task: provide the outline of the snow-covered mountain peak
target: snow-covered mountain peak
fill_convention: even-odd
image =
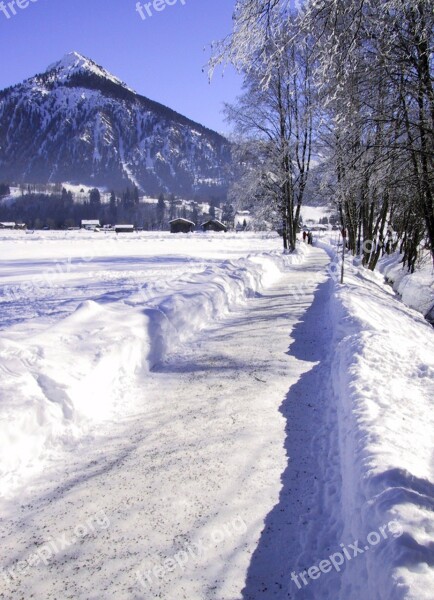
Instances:
[[[111,187],[119,191],[132,184],[147,194],[158,196],[162,191],[187,197],[225,194],[227,187],[226,174],[230,161],[230,147],[226,139],[166,107],[135,92],[92,60],[76,52],[71,52],[49,67],[46,71],[0,93],[0,170],[2,178],[11,181],[43,183],[68,181],[92,186]]]
[[[66,53],[60,61],[57,61],[49,66],[46,71],[50,71],[54,69],[67,70],[74,70],[88,67],[94,62],[75,51],[71,51],[73,52]]]
[[[56,79],[60,82],[67,80],[72,76],[80,72],[84,72],[90,74],[109,80],[128,89],[130,89],[119,79],[94,62],[93,60],[87,58],[76,51],[72,51],[64,55],[62,59],[50,65],[47,69],[47,73],[54,71],[56,71]]]

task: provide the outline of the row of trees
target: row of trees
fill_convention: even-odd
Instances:
[[[0,182],[0,198],[1,198],[10,194],[10,186],[6,183],[4,183]]]
[[[130,223],[148,230],[167,230],[169,221],[177,217],[187,218],[197,223],[206,216],[214,219],[219,202],[216,198],[210,201],[209,215],[199,215],[197,206],[193,203],[187,206],[177,201],[173,194],[169,195],[160,194],[157,204],[141,202],[137,188],[127,188],[120,194],[111,191],[109,202],[102,202],[101,194],[97,188],[91,189],[85,201],[76,201],[72,193],[63,188],[57,193],[52,194],[40,193],[28,190],[11,202],[5,203],[0,203],[0,221],[24,222],[30,228],[39,229],[45,227],[52,229],[64,229],[70,227],[79,227],[82,220],[91,219],[100,220],[101,224]],[[234,211],[232,205],[226,204],[223,209],[223,217],[233,223]],[[10,193],[9,185],[5,184],[0,189],[0,197]]]
[[[234,31],[216,47],[210,70],[221,62],[230,61],[244,74],[245,91],[237,104],[226,109],[239,134],[238,155],[241,172],[237,192],[244,190],[255,196],[267,212],[282,220],[285,247],[291,250],[295,248],[295,230],[312,165],[321,170],[320,192],[336,202],[351,252],[362,254],[364,264],[373,269],[384,248],[393,246],[403,251],[405,264],[412,270],[421,244],[429,248],[434,260],[434,172],[433,9],[423,0],[309,0],[296,7],[288,0],[238,0],[234,14]]]

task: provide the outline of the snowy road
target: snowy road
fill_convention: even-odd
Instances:
[[[313,248],[303,264],[290,267],[277,283],[201,333],[188,348],[129,385],[125,392],[140,407],[135,414],[100,432],[98,446],[83,439],[73,454],[51,466],[51,485],[44,473],[32,503],[10,509],[10,518],[2,521],[5,537],[2,548],[10,572],[4,574],[0,598],[15,599],[28,596],[38,599],[122,600],[167,599],[211,600],[313,598],[334,597],[315,593],[316,581],[300,592],[290,575],[312,564],[318,555],[327,555],[340,530],[338,507],[339,473],[332,403],[326,401],[329,395],[329,343],[327,304],[330,286],[325,269],[328,259],[324,251]],[[321,588],[333,588],[333,575],[328,575]]]

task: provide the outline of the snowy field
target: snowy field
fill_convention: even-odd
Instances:
[[[403,304],[379,273],[368,273],[347,258],[345,285],[336,282],[340,269],[332,239],[319,238],[315,249],[301,243],[295,255],[282,256],[280,237],[262,234],[112,234],[75,232],[0,233],[0,378],[0,443],[2,570],[0,599],[154,600],[434,600],[433,534],[434,462],[434,331],[421,314]]]
[[[0,267],[1,286],[0,291],[1,312],[0,321],[1,330],[21,321],[43,316],[53,322],[75,310],[79,302],[87,299],[105,303],[123,299],[138,290],[150,295],[174,284],[176,280],[222,263],[226,260],[236,260],[251,253],[280,249],[281,244],[277,235],[258,237],[248,233],[227,235],[223,244],[220,237],[213,234],[176,236],[159,232],[127,234],[101,233],[79,231],[57,232],[37,232],[33,234],[17,231],[0,231],[1,262]]]
[[[174,348],[260,288],[279,277],[280,240],[277,236],[198,234],[174,236],[162,233],[119,234],[80,232],[38,232],[30,235],[23,232],[4,232],[0,237],[2,262],[0,268],[1,337],[0,356],[3,379],[2,392],[1,433],[2,446],[1,480],[4,493],[23,483],[20,479],[25,473],[40,470],[45,460],[60,443],[67,443],[82,435],[97,423],[130,410],[123,392],[139,367],[149,371],[156,363],[164,359],[169,347]]]

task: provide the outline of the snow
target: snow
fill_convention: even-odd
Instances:
[[[334,324],[334,356],[332,366],[332,381],[337,404],[342,485],[343,539],[366,540],[369,534],[392,522],[396,524],[396,537],[389,534],[375,552],[366,552],[348,566],[342,575],[341,590],[345,590],[345,595],[339,596],[348,600],[368,599],[373,600],[431,600],[434,587],[434,570],[432,560],[432,534],[434,527],[432,504],[434,489],[433,437],[434,425],[434,333],[431,326],[416,312],[398,300],[380,275],[351,264],[347,257],[345,285],[336,284],[330,303],[330,316]]]
[[[83,71],[102,77],[122,86],[131,91],[123,82],[116,77],[112,75],[93,61],[85,57],[76,51],[72,51],[72,52],[65,54],[62,59],[48,66],[47,71],[58,70],[59,72],[57,76],[59,81],[63,82],[78,72]]]
[[[18,187],[14,186],[10,186],[10,194],[0,197],[0,203],[9,204],[11,203],[22,194],[21,189]]]
[[[317,206],[303,205],[301,209],[301,215],[304,223],[311,221],[317,223],[319,222],[319,220],[325,217],[329,217],[333,213],[333,209],[329,206]]]
[[[421,314],[403,304],[380,273],[370,273],[346,258],[345,284],[337,282],[340,266],[333,243],[322,236],[314,248],[300,242],[296,255],[282,255],[279,238],[270,234],[190,234],[136,233],[126,236],[75,232],[0,233],[2,296],[0,356],[1,392],[0,434],[2,479],[3,579],[0,598],[26,597],[95,599],[284,600],[432,600],[434,581],[432,550],[434,480],[432,447],[434,382],[434,331]]]
[[[393,289],[400,295],[404,303],[422,314],[426,317],[434,308],[434,267],[429,253],[424,254],[419,262],[414,273],[409,273],[407,269],[402,266],[402,256],[398,252],[388,256],[384,256],[379,262],[378,269],[392,285]]]
[[[4,374],[1,437],[4,462],[1,467],[3,494],[19,484],[18,475],[41,469],[49,449],[86,433],[97,422],[124,408],[118,383],[141,368],[147,371],[163,360],[171,348],[190,339],[192,335],[223,315],[277,277],[286,262],[277,251],[278,237],[273,240],[274,252],[249,256],[250,245],[267,247],[270,239],[238,238],[233,234],[231,250],[221,250],[220,237],[191,235],[179,240],[168,234],[129,234],[128,239],[103,234],[101,241],[95,239],[96,234],[75,231],[64,233],[51,232],[35,233],[31,238],[3,233],[0,238],[4,260],[1,269],[3,283],[1,293],[3,333],[0,354]]]

